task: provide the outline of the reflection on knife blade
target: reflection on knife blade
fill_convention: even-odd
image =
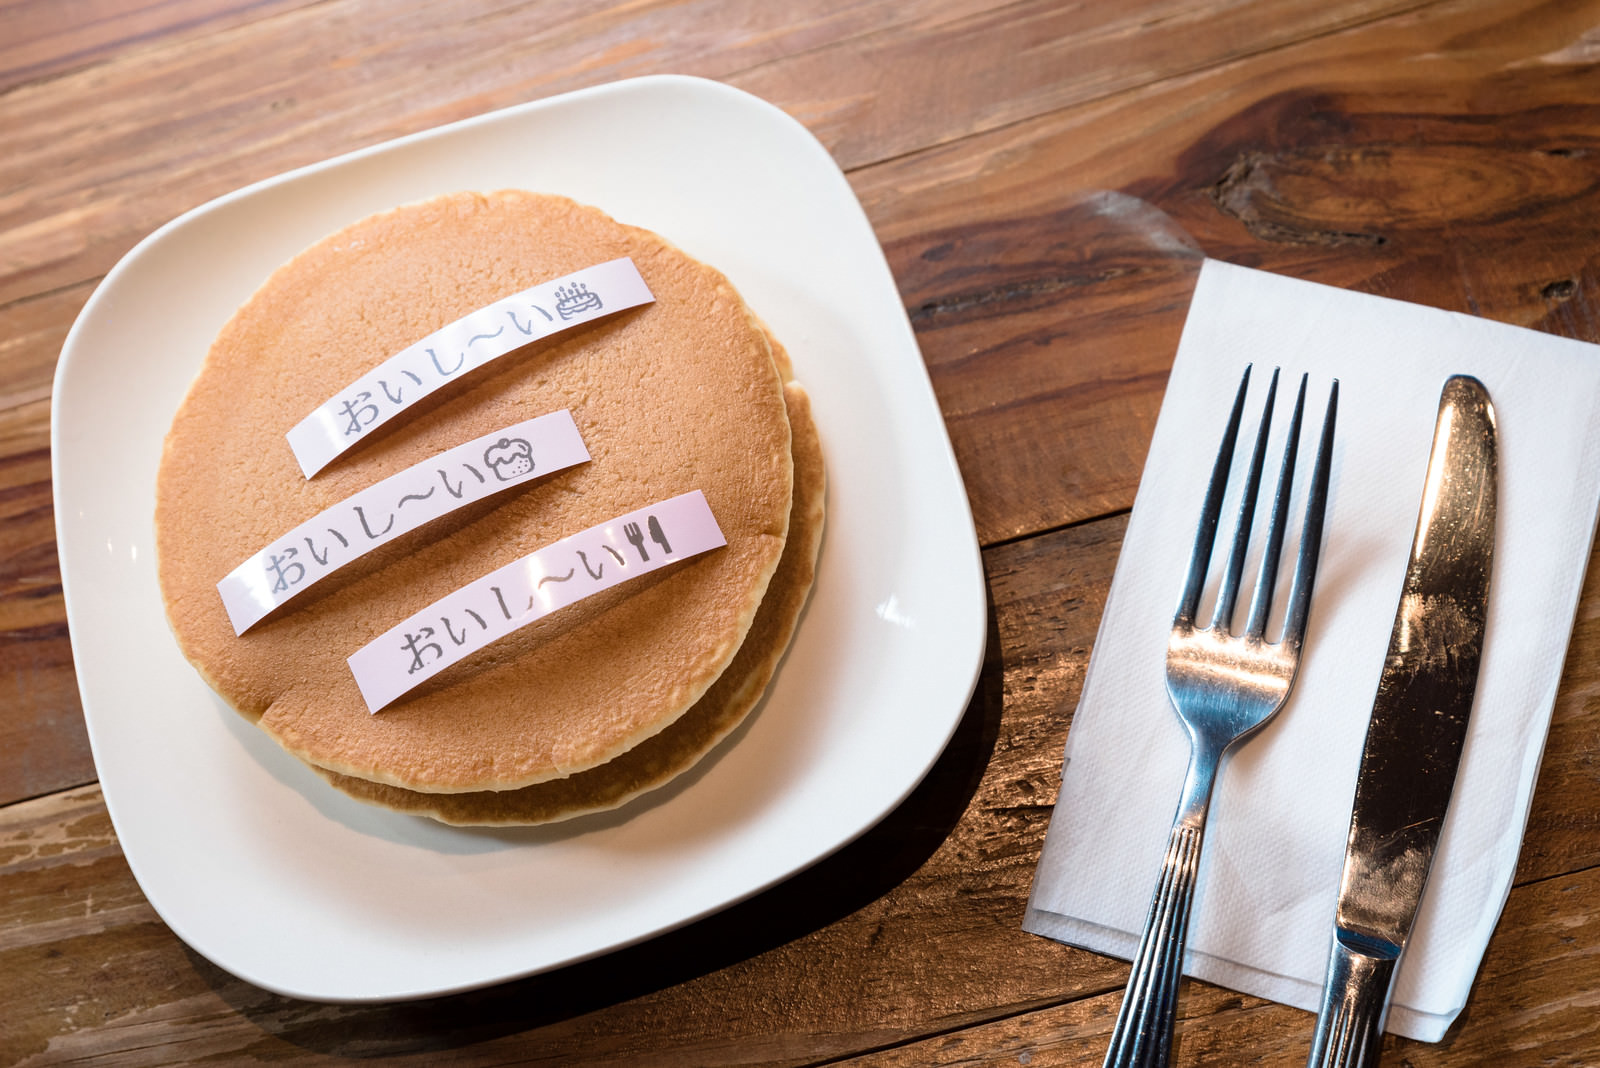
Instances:
[[[1486,390],[1476,379],[1457,375],[1446,382],[1442,395],[1418,523],[1388,652],[1378,685],[1356,787],[1330,960],[1309,1066],[1316,1068],[1376,1063],[1393,977],[1412,928],[1452,792],[1476,686],[1486,618],[1497,500],[1497,450],[1494,411]]]

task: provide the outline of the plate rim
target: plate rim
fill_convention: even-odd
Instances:
[[[660,89],[687,90],[758,106],[806,138],[848,190],[848,182],[824,147],[796,120],[766,101],[724,83],[682,75],[652,75],[607,83],[499,109],[363,147],[256,181],[203,203],[156,228],[119,259],[92,292],[65,339],[55,372],[51,397],[52,499],[56,509],[64,607],[75,651],[81,634],[91,627],[77,582],[84,565],[72,562],[76,547],[68,491],[76,492],[77,474],[66,469],[63,428],[77,402],[72,380],[77,364],[90,358],[81,354],[81,333],[115,294],[124,275],[137,270],[147,250],[183,227],[202,225],[207,217],[229,205],[318,174],[487,123],[503,121],[599,97]],[[358,1003],[398,1001],[464,991],[561,967],[635,944],[710,915],[762,892],[833,854],[868,831],[902,803],[931,770],[964,717],[978,683],[986,653],[988,600],[981,551],[953,449],[904,306],[897,301],[892,312],[913,353],[938,432],[939,455],[928,459],[959,495],[959,515],[950,520],[961,528],[962,560],[952,561],[962,574],[969,608],[960,615],[971,631],[953,644],[966,653],[966,662],[953,670],[965,687],[950,699],[954,709],[924,764],[880,810],[856,820],[854,830],[802,863],[670,922],[532,969],[484,975],[479,981],[402,992],[350,993],[304,990],[220,958],[190,936],[181,917],[172,915],[148,888],[143,855],[122,849],[140,888],[165,923],[190,946],[230,973],[267,990],[309,1000]],[[122,794],[105,786],[97,717],[117,713],[103,711],[95,673],[81,670],[77,683],[104,801],[121,845],[130,815],[121,809]],[[849,197],[872,239],[883,275],[895,286],[881,247],[853,191]]]

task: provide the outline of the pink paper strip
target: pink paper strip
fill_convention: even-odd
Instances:
[[[514,631],[572,603],[633,578],[727,544],[702,492],[696,490],[646,507],[556,541],[441,598],[357,651],[347,660],[370,712],[374,714],[429,678]]]
[[[434,391],[496,358],[532,342],[655,299],[630,259],[623,258],[603,263],[533,287],[468,314],[402,350],[325,402],[288,432],[287,440],[308,479],[367,435]]]
[[[453,448],[376,483],[304,522],[250,558],[217,584],[236,634],[241,634],[279,606],[358,557],[430,521],[493,494],[590,459],[570,412],[566,409],[500,429]]]

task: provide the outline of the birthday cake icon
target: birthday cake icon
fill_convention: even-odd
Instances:
[[[590,311],[603,309],[603,305],[597,293],[591,292],[583,282],[575,282],[568,286],[561,286],[556,291],[556,309],[562,319],[567,320]]]

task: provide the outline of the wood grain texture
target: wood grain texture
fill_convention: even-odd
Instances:
[[[1523,5],[1443,4],[1084,106],[1071,108],[858,171],[851,175],[907,293],[963,469],[981,487],[973,506],[983,540],[1009,538],[1128,506],[1183,316],[1182,260],[1198,253],[1294,276],[1483,316],[1589,340],[1600,338],[1600,287],[1594,250],[1600,247],[1600,153],[1591,91],[1600,70],[1574,61],[1595,11],[1529,2]],[[940,308],[961,308],[1003,325],[981,345],[961,330],[944,330]],[[1022,243],[998,265],[983,248],[965,265],[953,234],[979,243],[1004,232]],[[1086,249],[1143,256],[1139,266],[1112,260],[1098,270]],[[1110,409],[1083,395],[1097,384]],[[954,258],[941,272],[928,260]]]
[[[1512,896],[1462,1016],[1440,1044],[1426,1044],[1386,1035],[1380,1063],[1422,1068],[1451,1065],[1590,1065],[1600,1045],[1600,994],[1581,961],[1600,952],[1600,919],[1588,905],[1600,894],[1600,871],[1592,869],[1518,889]],[[1123,995],[1118,991],[1029,1013],[845,1062],[860,1068],[1027,1065],[1031,1068],[1061,1068],[1100,1064]],[[1199,1067],[1249,1065],[1261,1068],[1302,1068],[1307,1061],[1314,1019],[1311,1014],[1187,979],[1180,995],[1183,1007],[1177,1028],[1174,1063]],[[1530,979],[1550,992],[1530,1002],[1525,993]]]
[[[861,840],[767,894],[682,931],[597,961],[478,993],[414,1004],[344,1008],[303,1004],[257,991],[192,954],[154,918],[115,847],[102,804],[93,788],[0,808],[0,883],[5,901],[0,941],[0,1002],[14,1006],[0,1048],[22,1051],[0,1065],[27,1065],[94,1053],[150,1064],[191,1063],[209,1056],[260,1056],[312,1064],[326,1057],[383,1055],[403,1064],[427,1064],[448,1049],[454,1064],[504,1064],[516,1054],[551,1063],[680,1064],[810,1063],[981,1021],[1030,1005],[1118,986],[1117,964],[1022,933],[1020,916],[1058,781],[1060,750],[1121,537],[1123,520],[1111,521],[1008,547],[988,560],[994,611],[983,680],[951,746],[910,799]]]
[[[1046,0],[1022,0],[887,29],[835,45],[785,57],[734,77],[733,82],[765,98],[784,102],[802,93],[788,108],[810,127],[846,168],[918,151],[1023,120],[1317,38],[1420,7],[1418,0],[1373,0],[1333,3],[1310,0],[1249,0],[1223,3],[1175,0],[1130,4],[1116,0],[1096,0],[1068,5]]]
[[[1517,883],[1550,878],[1566,872],[1600,870],[1600,670],[1600,570],[1592,553],[1558,692],[1516,875]],[[1600,1043],[1596,1043],[1596,1060],[1600,1062]],[[1600,912],[1600,898],[1593,899]]]
[[[924,354],[966,482],[981,543],[994,543],[1130,507],[1203,253],[1181,227],[1150,203],[1111,190],[1061,199],[1053,210],[994,221],[983,227],[936,228],[888,244],[887,250]],[[1111,425],[1127,432],[1113,436],[1105,432]]]
[[[457,6],[414,1],[324,0],[237,25],[195,26],[54,79],[24,83],[4,95],[7,122],[0,124],[0,189],[26,188],[27,197],[0,198],[0,303],[97,277],[151,229],[199,204],[256,180],[408,133],[565,91],[640,74],[667,72],[723,77],[774,58],[893,26],[969,10],[974,0],[929,0],[893,5],[823,0],[796,8],[722,0],[655,0],[612,12],[578,0],[484,4],[465,18]]]
[[[1021,933],[1021,914],[1059,779],[1059,758],[1125,525],[1118,517],[994,549],[985,555],[994,615],[980,690],[950,749],[911,799],[859,842],[781,887],[700,924],[600,960],[474,994],[388,1007],[333,1007],[295,1002],[253,989],[185,949],[145,904],[118,852],[98,794],[93,788],[0,808],[0,998],[18,1008],[0,1042],[17,1066],[104,1055],[126,1064],[171,1064],[250,1057],[305,1064],[376,1055],[399,1064],[573,1063],[678,1065],[818,1063],[869,1049],[864,1065],[1099,1064],[1127,967]],[[1561,1051],[1595,1048],[1597,1026],[1600,867],[1531,882],[1514,891],[1464,1018],[1440,1047],[1389,1039],[1390,1052],[1413,1065],[1561,1063]],[[1197,983],[1185,986],[1179,1064],[1303,1064],[1311,1027],[1310,1015]]]
[[[1311,5],[1276,20],[1264,6],[1166,2],[1133,9],[1096,3],[1064,15],[1024,3],[1003,18],[963,0],[926,0],[914,5],[812,4],[792,18],[777,9],[706,1],[646,4],[619,23],[577,6],[498,4],[467,24],[433,5],[369,5],[339,0],[309,7],[220,5],[213,22],[198,22],[198,7],[137,9],[172,19],[168,34],[130,38],[99,62],[55,77],[29,79],[2,97],[9,121],[0,125],[0,187],[19,190],[0,202],[0,314],[39,323],[9,336],[7,358],[25,370],[20,394],[38,400],[69,319],[63,308],[87,298],[87,284],[142,236],[174,214],[238,185],[360,145],[548,92],[662,67],[746,79],[798,115],[866,68],[898,87],[926,77],[917,42],[982,42],[982,66],[960,107],[931,109],[914,93],[883,98],[886,131],[915,129],[925,143],[989,144],[963,135],[1060,104],[1230,64],[1272,42],[1308,41],[1400,5]],[[1027,214],[978,234],[971,216],[889,249],[903,277],[965,473],[998,491],[973,498],[981,537],[987,544],[1126,507],[1132,495],[1186,299],[1184,258],[1156,265],[1184,231],[1155,212],[1131,212],[1117,231],[1089,192],[1058,198],[1041,219]],[[24,778],[0,767],[0,802],[86,781],[82,736]],[[46,530],[37,483],[26,516],[0,516],[0,537],[35,546]],[[44,714],[21,702],[4,716],[18,735],[59,728],[71,712],[55,702]],[[979,157],[986,181],[954,190],[967,205],[1007,196],[1011,172]],[[7,641],[65,642],[64,618],[37,619],[45,600],[21,604],[30,621]],[[1001,236],[1021,243],[987,279],[963,277],[964,253],[989,257]],[[1085,40],[1118,46],[1072,51],[1070,88],[1052,83],[1046,68]],[[1052,260],[1088,241],[1099,258],[1063,272]],[[21,456],[42,448],[38,408],[14,447]],[[496,76],[494,95],[464,93],[485,71],[461,69],[470,56]],[[936,276],[913,268],[947,252]],[[55,671],[46,692],[71,694]],[[443,39],[453,46],[442,71],[437,53]],[[864,159],[902,151],[887,141]],[[869,46],[880,59],[864,65],[858,49]],[[1011,53],[1035,57],[1026,65],[1003,62]],[[48,651],[49,663],[66,662],[63,647]],[[1116,258],[1142,257],[1136,274]],[[818,78],[823,61],[834,66],[834,79]],[[23,4],[24,22],[43,10]]]
[[[213,30],[309,2],[305,0],[70,0],[8,0],[0,6],[0,25],[5,31],[0,48],[0,93],[27,82],[43,80],[89,66],[148,41],[157,41],[201,24]]]
[[[56,550],[49,453],[49,399],[55,360],[70,323],[89,292],[85,285],[0,306],[0,500],[0,680],[0,805],[94,780],[94,772],[73,670]]]
[[[0,205],[0,303],[99,275],[145,232],[206,199],[290,168],[470,115],[617,78],[664,71],[720,77],[758,92],[813,124],[846,166],[853,167],[1232,59],[1258,48],[1332,30],[1415,4],[1358,0],[1319,4],[1296,0],[1287,19],[1262,0],[1245,4],[1173,0],[1133,7],[1105,2],[1064,8],[1039,0],[992,9],[976,0],[929,0],[889,5],[822,0],[792,7],[721,0],[655,0],[621,14],[575,2],[489,5],[467,20],[442,5],[329,0],[234,26],[184,32],[58,79],[22,85],[5,95],[11,120],[0,127],[0,189],[28,184],[28,217]],[[830,91],[867,71],[870,77],[843,106]],[[77,111],[60,108],[63,98],[94,102]]]
[[[1600,0],[1035,2],[810,0],[794,5],[658,0],[615,6],[497,0],[468,8],[409,0],[156,0],[68,5],[0,0],[0,1006],[0,1066],[75,1063],[665,1064],[1099,1065],[1127,966],[1023,934],[1018,927],[1059,778],[1061,752],[1198,264],[1206,256],[1600,341]],[[95,788],[66,635],[49,486],[49,388],[57,351],[95,282],[135,241],[180,212],[254,179],[445,121],[613,78],[666,71],[710,75],[759,93],[805,121],[846,166],[897,277],[970,491],[991,593],[989,651],[976,697],[948,751],[912,798],[860,841],[769,893],[661,939],[585,964],[472,994],[388,1007],[300,1004],[251,987],[184,948],[140,894]],[[1465,1015],[1439,1046],[1387,1040],[1385,1065],[1600,1065],[1600,883],[1600,571],[1590,568],[1513,889]],[[1185,986],[1179,1065],[1302,1064],[1311,1033],[1309,1015],[1198,983]]]

